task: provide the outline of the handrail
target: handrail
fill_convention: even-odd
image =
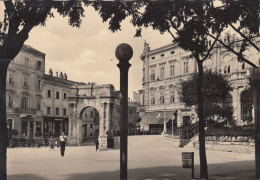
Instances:
[[[198,122],[197,122],[193,124],[188,127],[188,129],[179,129],[179,133],[180,139],[190,139],[194,137],[194,136],[198,134]]]

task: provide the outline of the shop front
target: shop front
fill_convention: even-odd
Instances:
[[[44,137],[48,138],[52,136],[52,137],[56,138],[60,136],[63,131],[67,136],[68,132],[68,118],[64,117],[56,117],[44,116],[44,127],[43,125],[44,133]]]

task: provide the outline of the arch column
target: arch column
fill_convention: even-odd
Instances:
[[[105,131],[107,135],[107,132],[111,130],[111,115],[110,111],[111,107],[110,108],[111,104],[112,103],[107,103],[106,112],[107,117],[106,115],[106,122],[105,120],[106,126],[104,127],[106,127]]]
[[[234,93],[232,97],[233,112],[233,114],[234,118],[238,121],[236,122],[239,122],[238,113],[239,112],[238,107],[239,109],[238,105],[239,107],[238,101],[240,101],[239,92],[237,87],[236,86],[233,90]]]
[[[107,136],[105,132],[105,125],[106,113],[106,109],[107,103],[101,103],[100,123],[99,132],[99,138],[98,136],[99,144],[99,149],[100,151],[107,150]]]

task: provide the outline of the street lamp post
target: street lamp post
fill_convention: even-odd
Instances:
[[[131,46],[127,44],[123,43],[117,46],[115,54],[117,59],[119,60],[119,64],[116,65],[119,67],[120,73],[120,180],[127,180],[127,150],[128,122],[128,71],[131,65],[129,62],[133,55],[133,50]]]
[[[250,77],[253,82],[254,94],[254,104],[255,122],[255,157],[256,175],[256,179],[260,180],[260,133],[259,135],[260,131],[260,68],[255,68],[251,70]]]

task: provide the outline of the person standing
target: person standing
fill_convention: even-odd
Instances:
[[[97,140],[99,139],[95,140],[96,149],[96,153],[97,152],[99,145],[99,141]]]
[[[65,147],[67,137],[64,133],[63,131],[62,134],[59,138],[60,144],[60,148],[61,156],[64,157]]]

